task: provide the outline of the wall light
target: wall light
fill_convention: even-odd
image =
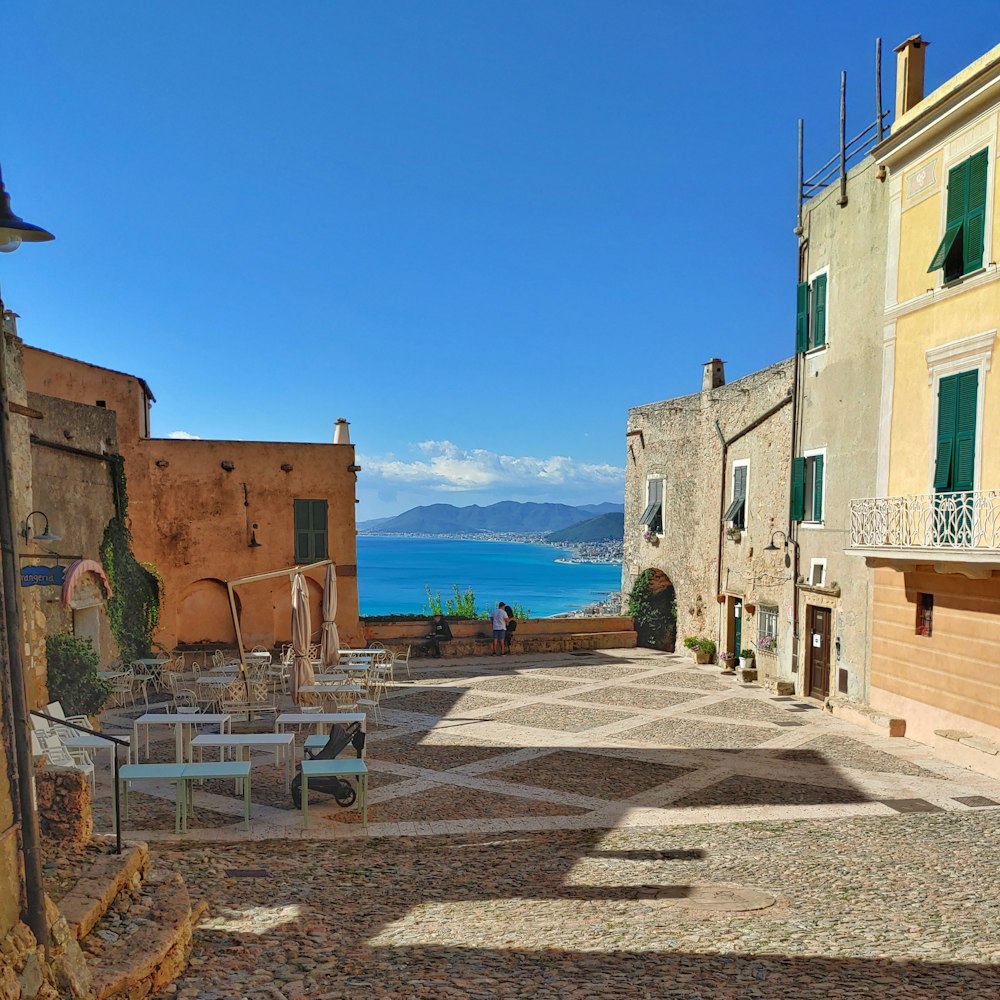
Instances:
[[[29,513],[26,518],[20,533],[26,542],[32,537],[38,542],[52,542],[61,540],[60,535],[50,530],[48,516],[38,509]],[[42,532],[37,534],[32,535],[31,520],[34,515],[40,515],[44,520],[44,527]]]

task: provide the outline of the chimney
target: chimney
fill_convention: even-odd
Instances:
[[[708,391],[719,387],[725,385],[724,362],[719,359],[712,359],[704,365],[704,369],[702,391]]]
[[[350,444],[349,427],[349,422],[344,418],[338,418],[335,423],[333,441],[334,444]]]
[[[930,43],[923,40],[919,34],[910,37],[894,50],[897,54],[896,97],[896,119],[900,118],[924,98],[925,49]]]

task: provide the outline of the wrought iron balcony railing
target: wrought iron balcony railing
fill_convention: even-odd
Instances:
[[[851,548],[858,550],[931,550],[943,556],[950,552],[981,558],[991,553],[1000,554],[1000,491],[939,493],[850,500],[851,528]]]

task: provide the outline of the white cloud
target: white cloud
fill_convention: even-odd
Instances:
[[[553,456],[545,458],[508,456],[482,449],[464,450],[449,441],[423,441],[416,446],[423,457],[408,461],[391,456],[364,456],[360,459],[366,480],[377,479],[377,485],[424,489],[440,492],[473,491],[513,493],[559,493],[569,489],[623,490],[625,469],[607,464],[578,463],[568,456]]]
[[[169,432],[166,436],[169,439],[194,440],[201,440],[200,436],[192,434],[183,430],[177,430]]]

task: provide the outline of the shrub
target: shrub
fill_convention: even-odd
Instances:
[[[662,648],[671,624],[671,607],[662,599],[652,593],[650,584],[653,577],[653,571],[647,568],[637,577],[628,596],[627,607],[627,614],[633,618],[639,645],[650,648]]]
[[[717,651],[717,646],[715,641],[706,637],[687,636],[682,642],[686,648],[695,652],[703,652],[714,658]]]
[[[754,649],[741,649],[739,654],[740,658],[749,659],[754,657]]]
[[[441,614],[451,619],[484,619],[490,617],[487,609],[477,611],[474,591],[470,586],[461,591],[457,584],[453,584],[453,596],[442,602],[440,592],[432,593],[429,585],[424,585],[428,603],[424,606],[424,610],[427,615]]]
[[[64,631],[46,636],[46,654],[48,678],[47,684],[50,697],[53,701],[59,701],[66,715],[93,715],[98,713],[110,696],[111,686],[97,676],[99,658],[89,638],[80,638]]]

